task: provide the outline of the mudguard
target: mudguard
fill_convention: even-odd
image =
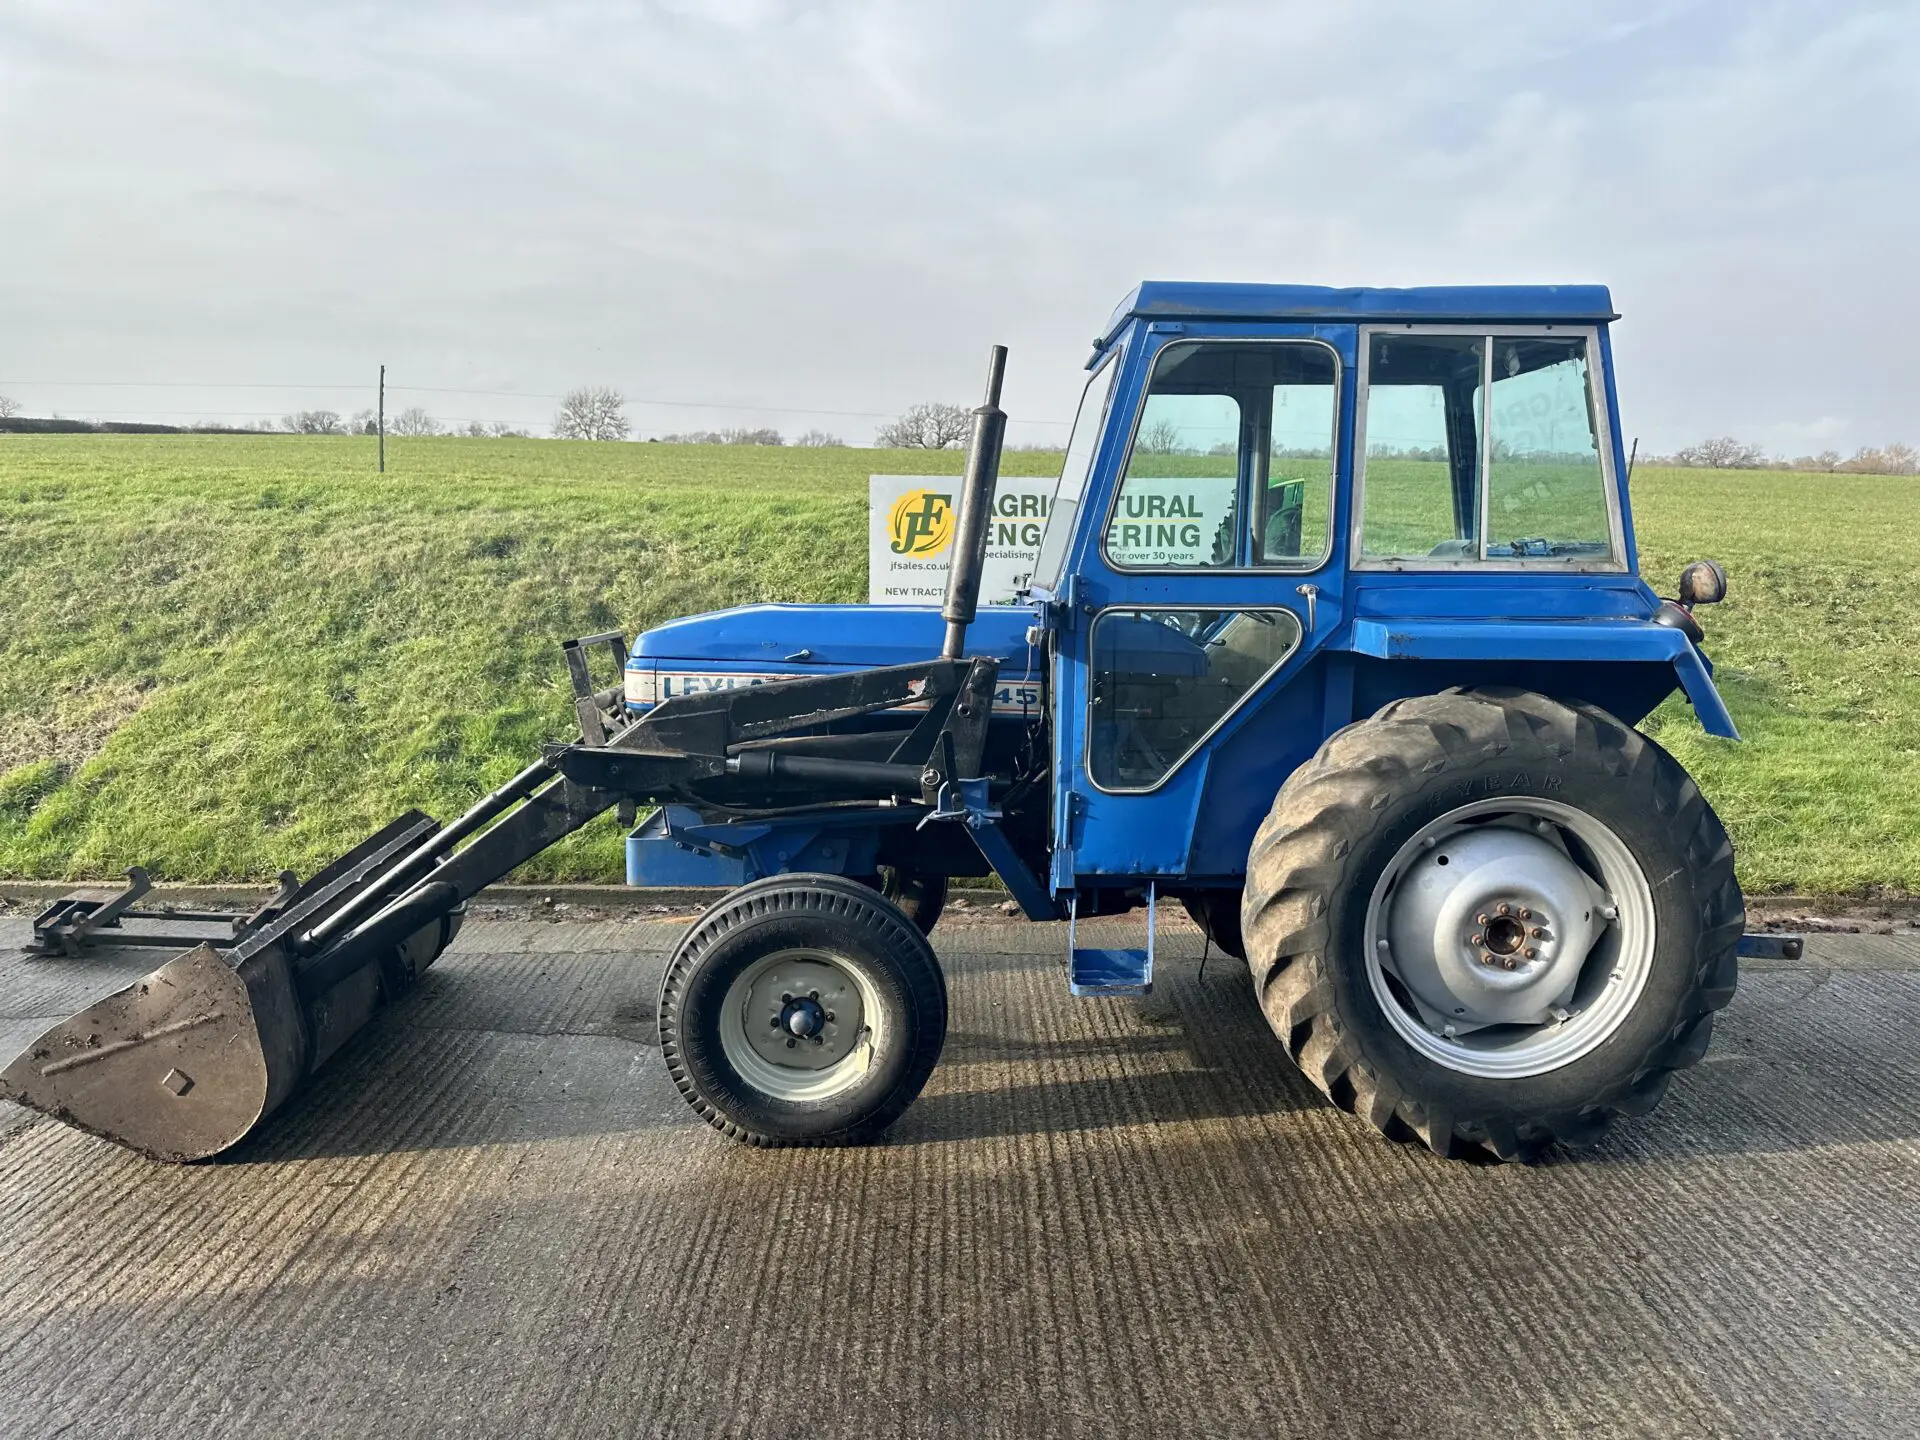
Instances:
[[[1740,735],[1711,677],[1711,667],[1705,656],[1682,631],[1647,620],[1623,618],[1596,620],[1496,620],[1488,621],[1355,619],[1348,647],[1354,653],[1387,660],[1534,661],[1595,663],[1654,662],[1669,666],[1708,734],[1735,740]]]

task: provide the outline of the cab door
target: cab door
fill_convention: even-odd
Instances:
[[[1110,443],[1103,446],[1076,540],[1057,651],[1053,884],[1057,891],[1124,877],[1233,880],[1243,868],[1248,845],[1280,782],[1322,739],[1326,682],[1320,649],[1342,623],[1348,457],[1341,437],[1351,434],[1353,327],[1153,324],[1135,339],[1110,417]]]

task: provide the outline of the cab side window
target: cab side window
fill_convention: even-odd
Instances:
[[[1365,417],[1365,481],[1362,504],[1362,557],[1372,559],[1466,558],[1477,554],[1480,477],[1479,427],[1485,346],[1483,337],[1392,333],[1370,337]]]
[[[1586,336],[1471,335],[1391,331],[1371,334],[1367,343],[1359,561],[1408,565],[1494,561],[1607,562],[1617,557]]]
[[[1605,555],[1611,551],[1611,532],[1584,338],[1492,338],[1486,538],[1488,558]]]
[[[1158,355],[1105,538],[1107,558],[1121,568],[1192,569],[1272,565],[1311,569],[1328,553],[1339,367],[1331,349],[1312,341],[1193,341],[1168,344]]]

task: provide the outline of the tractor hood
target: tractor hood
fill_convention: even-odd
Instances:
[[[641,709],[674,696],[794,676],[909,663],[938,655],[945,634],[939,609],[921,606],[761,604],[677,619],[637,636],[625,674],[628,706]],[[967,653],[999,659],[1002,689],[1037,680],[1038,655],[1029,651],[1025,636],[1033,614],[1020,606],[983,606],[968,631]],[[1020,696],[996,696],[996,711],[1019,702]]]

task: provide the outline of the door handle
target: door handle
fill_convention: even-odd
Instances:
[[[1302,583],[1296,587],[1296,593],[1303,597],[1306,607],[1306,636],[1310,639],[1317,627],[1317,602],[1320,591],[1318,586],[1310,583]]]

